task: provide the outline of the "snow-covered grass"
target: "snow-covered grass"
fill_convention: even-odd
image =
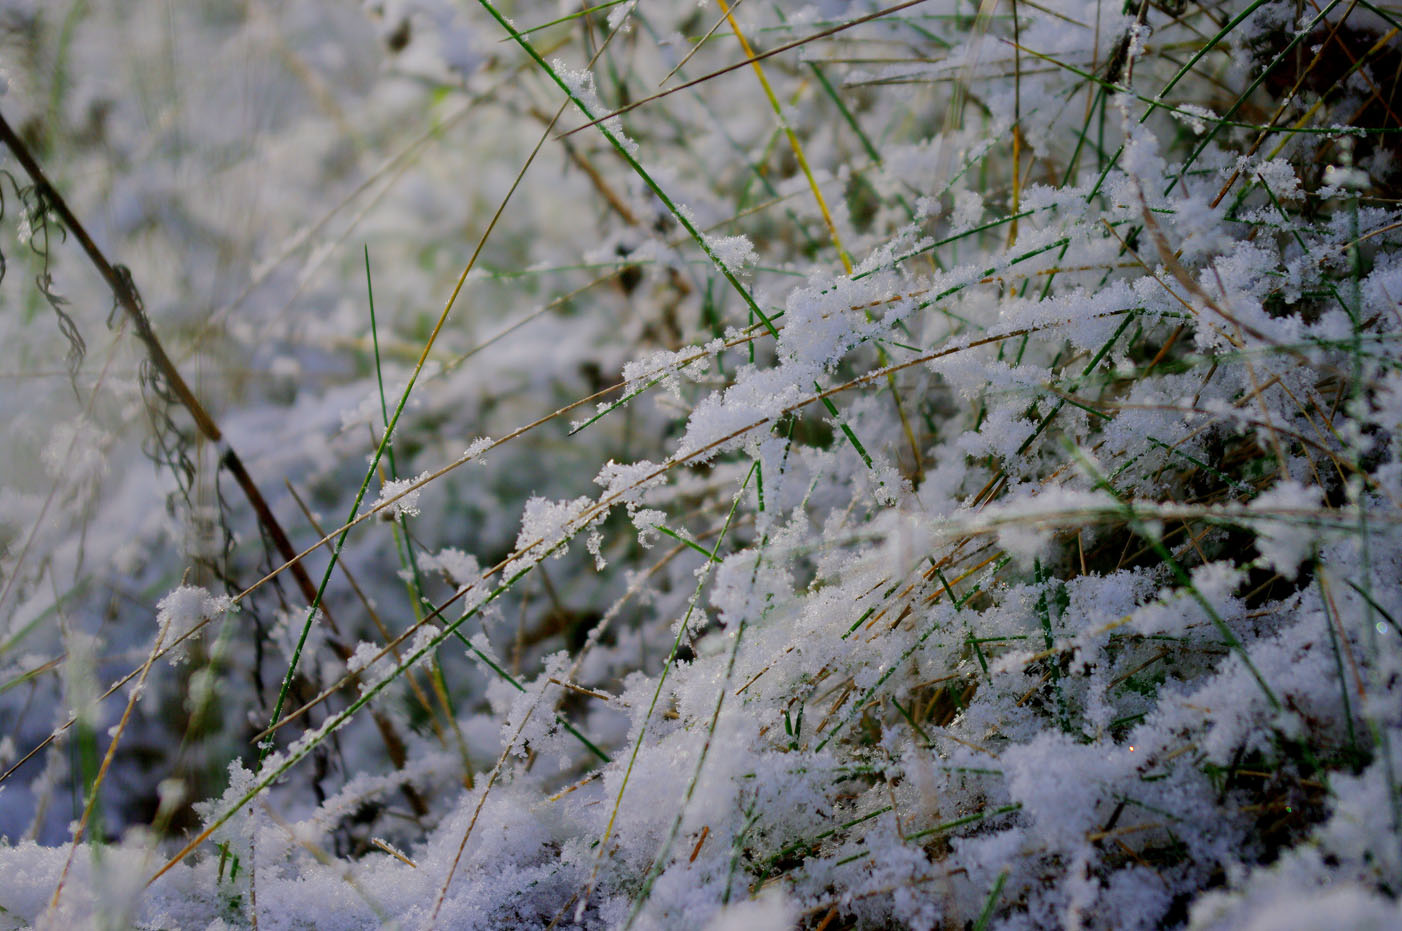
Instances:
[[[428,0],[230,4],[0,1],[5,279],[0,285],[0,410],[0,926],[176,928],[1385,928],[1402,921],[1402,184],[1402,10],[1385,3],[914,2],[503,4]]]

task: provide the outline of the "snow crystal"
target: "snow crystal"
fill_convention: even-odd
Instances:
[[[388,507],[388,514],[396,518],[418,516],[420,512],[418,506],[418,501],[422,490],[420,486],[433,476],[431,472],[425,471],[413,478],[383,481],[379,495],[369,508],[373,511]]]
[[[232,598],[227,595],[215,595],[200,586],[182,586],[166,594],[157,605],[157,624],[162,644],[168,647],[180,641],[180,645],[171,650],[167,657],[172,664],[184,661],[188,655],[186,648],[191,641],[191,635],[209,621],[219,617],[233,608]]]
[[[965,189],[957,192],[955,196],[954,208],[951,220],[951,234],[957,234],[963,232],[979,224],[983,217],[985,207],[983,198],[978,192]]]
[[[611,110],[600,99],[596,90],[594,74],[586,69],[570,69],[565,62],[557,58],[551,62],[551,68],[568,88],[586,118],[591,120],[606,115]],[[598,124],[604,133],[620,144],[635,159],[639,151],[638,144],[623,133],[621,120],[617,117],[611,117]]]
[[[1301,564],[1309,555],[1317,540],[1317,534],[1309,527],[1309,518],[1317,512],[1322,504],[1322,491],[1317,487],[1307,487],[1294,480],[1280,483],[1257,496],[1249,505],[1249,511],[1263,514],[1267,518],[1256,522],[1256,548],[1266,562],[1284,577],[1293,581]]]
[[[461,458],[465,461],[486,465],[484,454],[495,445],[493,439],[484,436],[473,440],[463,452]]]
[[[746,236],[740,235],[724,237],[708,235],[704,237],[707,247],[717,260],[733,273],[738,273],[745,267],[758,261],[758,255],[752,243]]]
[[[1177,120],[1187,125],[1195,135],[1201,136],[1205,132],[1210,124],[1216,124],[1220,118],[1208,108],[1192,104],[1180,104],[1170,109],[1170,114]]]

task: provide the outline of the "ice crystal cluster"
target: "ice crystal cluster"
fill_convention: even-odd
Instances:
[[[18,140],[4,151],[0,366],[0,928],[1008,928],[1382,929],[1402,926],[1402,46],[1402,9],[1388,2],[1008,0],[505,3],[429,0],[55,4],[0,0],[0,111]],[[80,246],[86,235],[142,294],[140,313],[117,301]],[[51,191],[17,158],[17,145],[46,171]],[[55,195],[87,230],[68,229]]]

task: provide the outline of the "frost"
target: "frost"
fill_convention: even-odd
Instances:
[[[645,547],[650,547],[656,540],[658,536],[658,528],[666,522],[666,513],[657,509],[637,509],[631,517],[637,530],[639,543]]]
[[[1256,539],[1256,547],[1263,559],[1285,578],[1294,579],[1302,562],[1308,557],[1316,542],[1316,534],[1311,530],[1310,519],[1318,510],[1323,502],[1319,487],[1307,487],[1297,482],[1287,480],[1257,496],[1251,503],[1249,510],[1267,515],[1267,519],[1259,521]]]
[[[551,68],[575,98],[585,116],[591,120],[602,116],[612,109],[602,102],[597,93],[594,74],[590,71],[582,69],[572,69],[560,59],[551,61]],[[630,155],[637,157],[639,150],[638,144],[623,133],[621,120],[617,117],[611,117],[602,121],[600,125],[611,138],[618,141]],[[632,9],[631,3],[625,7],[625,13]]]
[[[424,471],[412,479],[387,480],[382,483],[380,494],[370,507],[372,511],[387,507],[389,516],[397,518],[418,516],[420,512],[418,505],[418,500],[422,490],[421,486],[432,477],[432,472]]]
[[[625,504],[632,513],[645,498],[647,489],[661,487],[665,482],[665,477],[655,463],[643,460],[628,464],[620,464],[610,460],[600,471],[594,481],[604,488],[604,498]]]
[[[569,501],[550,501],[541,497],[533,497],[526,504],[516,542],[516,550],[522,554],[530,554],[537,560],[545,558],[547,554],[559,559],[565,554],[560,547],[587,525],[602,516],[594,509],[594,503],[589,497],[579,497]]]
[[[374,643],[362,641],[357,646],[352,656],[347,659],[346,663],[348,671],[352,673],[358,673],[366,669],[379,658],[381,648]]]
[[[466,461],[476,462],[485,466],[484,454],[496,444],[490,437],[480,437],[472,441],[463,452],[461,458]]]
[[[0,444],[0,761],[0,926],[604,929],[858,928],[1154,929],[1396,925],[1402,689],[1402,226],[1397,135],[1373,91],[1396,83],[1387,22],[1362,5],[1037,3],[982,16],[946,0],[883,18],[860,4],[743,5],[735,25],[759,51],[774,105],[719,10],[657,0],[592,7],[516,4],[525,49],[484,5],[433,0],[220,5],[0,3],[10,117],[113,270],[141,287],[145,319],[121,307],[104,330],[109,285],[11,158],[0,348],[8,442]],[[92,770],[95,741],[103,803],[51,909]],[[1336,85],[1296,73],[1335,36],[1360,51]]]
[[[748,265],[752,264],[758,260],[758,254],[749,239],[744,236],[719,237],[707,236],[706,241],[707,246],[716,259],[733,272],[738,272]]]
[[[984,202],[982,196],[975,191],[963,190],[956,193],[954,209],[951,221],[952,229],[957,233],[971,228],[980,222],[984,213]]]
[[[159,640],[162,645],[173,648],[166,658],[173,663],[180,663],[188,658],[188,648],[193,637],[210,621],[218,618],[233,609],[233,599],[227,595],[211,593],[203,588],[195,586],[182,586],[167,594],[157,605],[156,623],[159,630]]]
[[[1152,32],[1150,27],[1141,22],[1137,22],[1128,29],[1128,36],[1129,40],[1126,52],[1126,59],[1133,61],[1143,56],[1146,48],[1147,41]]]
[[[1272,159],[1272,160],[1256,165],[1255,170],[1262,183],[1266,185],[1277,199],[1283,202],[1299,201],[1304,195],[1300,179],[1289,162],[1283,159]]]
[[[481,569],[475,557],[456,548],[450,547],[435,554],[426,554],[420,557],[420,566],[426,570],[440,570],[449,582],[460,588],[469,588],[480,584],[483,580]]]
[[[602,552],[604,540],[602,534],[598,529],[593,528],[586,539],[586,549],[593,557],[595,570],[601,572],[606,568],[607,562]]]
[[[1209,124],[1216,123],[1219,119],[1216,114],[1206,108],[1191,104],[1182,104],[1175,107],[1170,111],[1175,118],[1189,126],[1196,135],[1202,135],[1207,129]]]

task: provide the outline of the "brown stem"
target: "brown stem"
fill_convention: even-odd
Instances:
[[[225,442],[217,423],[195,396],[177,369],[154,332],[129,274],[110,263],[45,174],[24,142],[0,113],[0,139],[20,163],[33,182],[43,203],[55,212],[64,226],[77,241],[112,292],[117,302],[131,320],[155,367],[167,384],[172,395],[190,415],[201,435],[223,448],[220,462],[232,474],[283,560],[295,560],[296,551],[235,450]],[[293,562],[291,569],[299,587],[309,604],[315,600],[316,588],[300,562]]]
[[[26,144],[0,113],[0,140],[15,157],[33,182],[42,204],[56,213],[60,221],[76,240],[109,287],[118,303],[134,325],[152,363],[166,383],[172,395],[191,416],[200,434],[221,449],[219,463],[231,473],[250,504],[259,523],[292,573],[300,591],[308,605],[317,604],[317,588],[309,577],[288,537],[236,451],[225,440],[216,422],[196,397],[177,369],[154,332],[130,275],[124,267],[114,266],[97,246],[85,228],[47,177]],[[387,719],[375,713],[374,720],[396,768],[403,768],[406,756],[404,743]],[[428,808],[410,785],[405,784],[405,793],[416,813],[423,814]],[[344,659],[350,652],[337,640],[337,653]],[[319,606],[330,625],[335,628],[325,603]]]

